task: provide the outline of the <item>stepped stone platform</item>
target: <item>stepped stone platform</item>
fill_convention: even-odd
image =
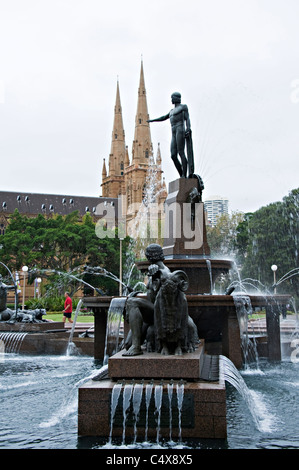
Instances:
[[[95,436],[109,439],[111,427],[111,401],[113,388],[117,383],[133,385],[139,383],[143,383],[143,394],[137,426],[137,440],[143,440],[146,434],[149,439],[157,437],[157,414],[155,410],[154,391],[149,406],[148,415],[146,419],[145,386],[150,383],[163,386],[160,435],[163,439],[169,437],[170,429],[170,409],[172,418],[172,427],[171,432],[174,439],[181,435],[182,439],[216,438],[225,439],[227,431],[226,420],[226,391],[225,384],[221,371],[213,381],[205,380],[200,377],[210,375],[203,372],[207,365],[206,356],[210,361],[211,357],[204,354],[204,342],[202,341],[199,348],[193,353],[187,353],[182,356],[162,356],[156,353],[149,353],[145,351],[143,355],[128,357],[124,357],[120,352],[108,359],[108,378],[90,380],[79,388],[78,411],[78,434],[82,436]],[[121,393],[116,410],[113,423],[113,438],[123,437],[123,410]],[[125,431],[126,437],[130,438],[134,437],[134,416],[132,402],[126,420]],[[181,414],[180,427],[179,423],[176,391],[176,384],[184,384],[184,396]],[[168,391],[169,384],[173,384],[173,396],[170,408]]]
[[[5,332],[45,332],[49,330],[59,330],[64,329],[64,322],[48,322],[32,323],[18,322],[14,323],[0,322],[0,331]]]
[[[186,353],[181,356],[175,356],[171,355],[165,356],[155,352],[150,353],[146,352],[139,356],[125,357],[121,354],[125,351],[121,351],[109,358],[109,377],[113,380],[136,378],[153,379],[173,379],[196,380],[200,380],[200,374],[203,363],[204,349],[204,345],[202,341],[197,350],[191,353]]]

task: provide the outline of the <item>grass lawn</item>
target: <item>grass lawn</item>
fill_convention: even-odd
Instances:
[[[63,313],[48,312],[47,313],[43,318],[46,320],[52,320],[57,322],[61,322],[63,317]],[[93,323],[94,321],[94,316],[92,315],[88,315],[84,314],[80,315],[80,313],[77,318],[77,322],[80,323]],[[75,312],[73,312],[72,317],[74,319]]]

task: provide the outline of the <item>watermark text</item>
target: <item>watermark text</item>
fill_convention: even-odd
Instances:
[[[144,240],[162,239],[167,240],[171,243],[176,239],[182,240],[184,244],[184,248],[192,250],[201,248],[203,244],[204,210],[203,203],[180,203],[174,202],[167,204],[159,204],[154,202],[146,205],[138,203],[131,204],[125,207],[126,216],[123,216],[123,206],[119,203],[117,207],[109,202],[105,201],[97,205],[95,214],[101,217],[96,224],[95,230],[97,237],[101,239],[107,238],[125,238],[127,235],[134,239],[138,238]],[[114,227],[118,228],[117,233]]]
[[[291,347],[293,350],[291,354],[291,361],[294,363],[298,363],[299,361],[299,338],[295,339],[294,338],[291,342]]]

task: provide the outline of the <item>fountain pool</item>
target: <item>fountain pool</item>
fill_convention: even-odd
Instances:
[[[178,442],[162,441],[127,443],[123,447],[121,440],[103,440],[99,438],[81,437],[77,435],[77,423],[78,387],[88,378],[99,373],[101,365],[92,358],[84,356],[27,356],[8,353],[1,357],[0,366],[0,402],[1,406],[0,423],[0,449],[116,449],[125,447],[138,449],[178,447]],[[260,424],[258,430],[246,403],[235,388],[227,383],[227,440],[199,440],[195,442],[181,442],[178,448],[207,449],[266,449],[299,448],[299,431],[298,427],[299,405],[298,395],[299,385],[299,362],[286,361],[274,363],[261,360],[259,370],[248,368],[241,373],[250,391],[260,418]]]

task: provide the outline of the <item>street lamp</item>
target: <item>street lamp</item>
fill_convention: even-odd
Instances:
[[[40,297],[40,284],[42,281],[43,280],[39,277],[38,279],[37,277],[37,296],[39,300]]]
[[[119,295],[121,298],[123,290],[122,279],[122,240],[123,242],[124,238],[119,238],[120,242],[120,268],[119,273],[120,271],[119,278],[120,282],[119,283]]]
[[[22,268],[23,274],[23,297],[22,306],[22,310],[24,310],[25,302],[25,282],[26,272],[28,272],[28,268],[27,266],[23,266]]]
[[[277,267],[276,265],[272,265],[271,268],[272,272],[273,271],[274,282],[273,286],[274,284],[274,294],[276,294],[276,275]]]

